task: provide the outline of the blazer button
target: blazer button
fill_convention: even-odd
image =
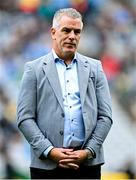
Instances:
[[[65,114],[63,113],[60,115],[63,117],[65,117]]]
[[[61,135],[63,135],[63,131],[61,129],[60,134]]]

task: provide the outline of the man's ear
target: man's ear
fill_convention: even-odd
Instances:
[[[56,39],[55,36],[56,31],[55,28],[52,27],[50,31],[51,31],[51,36],[54,41]]]

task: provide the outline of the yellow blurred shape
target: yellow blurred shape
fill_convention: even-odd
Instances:
[[[129,179],[129,177],[126,173],[120,172],[104,172],[103,174],[102,172],[102,176],[101,179],[104,180],[111,180],[115,179],[113,180],[118,179],[118,180],[121,179],[119,180],[125,179]]]

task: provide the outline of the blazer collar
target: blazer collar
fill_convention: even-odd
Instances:
[[[50,53],[46,55],[44,60],[43,67],[45,73],[53,89],[57,99],[60,104],[63,110],[63,99],[61,89],[60,83],[56,67],[54,59],[53,54],[51,51]],[[76,55],[77,61],[77,65],[78,77],[79,85],[80,95],[82,107],[83,107],[84,102],[87,88],[89,75],[90,69],[90,65],[88,61],[85,57],[78,53]]]
[[[78,77],[79,85],[80,95],[82,107],[83,107],[86,93],[88,84],[88,81],[90,69],[90,65],[87,59],[88,58],[86,58],[82,55],[78,53],[77,54],[77,60],[78,58],[77,62],[78,66],[77,72],[78,70]]]
[[[54,92],[58,101],[60,104],[63,110],[63,99],[61,89],[60,83],[56,67],[54,59],[52,52],[48,53],[50,54],[47,54],[44,60],[43,65],[43,69],[47,77]]]
[[[54,59],[55,60],[60,59],[55,52],[53,48],[52,51],[52,52]],[[75,55],[73,59],[73,61],[77,61],[77,57],[76,59],[77,55],[75,52]],[[62,59],[61,58],[61,60],[62,60]]]

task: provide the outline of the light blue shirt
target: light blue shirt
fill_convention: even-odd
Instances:
[[[56,66],[60,83],[63,99],[64,111],[65,115],[64,130],[64,136],[63,147],[76,147],[82,145],[83,142],[85,137],[85,131],[82,114],[81,104],[79,88],[78,83],[77,64],[76,55],[70,64],[66,65],[63,60],[59,59],[59,58],[53,50],[54,59]],[[44,155],[47,156],[48,152],[54,147],[52,146],[51,146],[44,151]]]
[[[80,95],[78,83],[77,66],[77,60],[74,58],[70,64],[66,65],[63,60],[59,59],[55,53],[56,52],[53,52],[54,54],[55,61],[58,74],[60,82],[62,92],[64,109],[65,116],[64,129],[64,136],[63,147],[76,147],[82,145],[83,142],[85,137],[85,133],[83,120],[82,113]]]

